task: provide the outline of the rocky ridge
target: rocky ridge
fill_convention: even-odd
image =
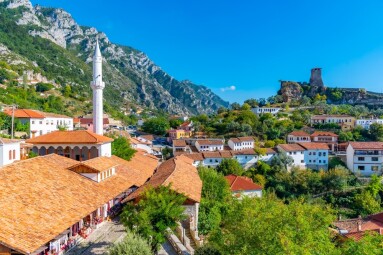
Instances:
[[[171,113],[189,115],[199,113],[210,113],[222,106],[228,107],[228,103],[224,101],[206,87],[194,84],[188,81],[178,81],[165,72],[158,66],[144,53],[129,47],[113,44],[104,33],[100,32],[95,28],[79,26],[69,13],[61,9],[47,8],[39,6],[33,7],[29,0],[0,0],[3,6],[6,6],[6,10],[18,10],[21,15],[14,15],[15,21],[19,26],[27,27],[30,36],[45,38],[60,46],[73,56],[83,61],[90,67],[91,59],[96,40],[98,37],[104,59],[106,89],[105,94],[106,99],[123,111],[127,104],[136,104],[143,107],[162,110]],[[66,80],[70,84],[85,87],[89,84],[80,84],[76,81]],[[89,68],[80,68],[79,72],[89,76]],[[28,62],[34,62],[30,58]],[[61,63],[51,63],[57,65]],[[65,80],[65,76],[60,78]]]

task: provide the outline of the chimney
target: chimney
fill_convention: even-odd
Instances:
[[[357,225],[357,231],[360,232],[362,231],[362,219],[361,215],[358,216]]]

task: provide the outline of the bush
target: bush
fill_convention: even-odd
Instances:
[[[52,84],[46,83],[37,83],[36,86],[36,92],[45,92],[51,90],[54,86]]]
[[[140,236],[134,233],[130,232],[128,232],[126,237],[122,241],[111,246],[108,252],[109,255],[151,255],[152,253],[151,248],[147,240]]]

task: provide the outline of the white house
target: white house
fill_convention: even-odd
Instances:
[[[3,112],[10,116],[14,115],[14,117],[18,119],[21,123],[25,124],[29,124],[30,130],[29,137],[35,137],[53,132],[59,130],[59,128],[64,128],[67,130],[73,130],[73,118],[63,115],[51,113],[42,112],[37,110],[25,109],[15,109],[13,110],[8,108]]]
[[[281,144],[277,146],[277,149],[284,152],[289,156],[292,157],[293,161],[292,165],[300,168],[304,168],[306,167],[305,160],[305,154],[304,156],[305,149],[301,146],[298,144]]]
[[[254,107],[256,108],[252,108],[252,112],[256,114],[256,115],[260,115],[265,113],[269,113],[273,115],[276,115],[280,110],[281,112],[281,108],[273,107]]]
[[[152,145],[151,143],[140,140],[139,140],[136,138],[130,137],[130,143],[132,147],[132,148],[136,149],[140,149],[145,151],[150,154],[154,154],[153,151]]]
[[[0,137],[0,167],[13,163],[15,161],[20,160],[20,142],[21,144],[22,140],[9,139]]]
[[[364,128],[365,129],[369,129],[371,124],[377,123],[378,124],[383,125],[383,119],[357,119],[355,124],[356,126],[360,126]]]
[[[292,143],[309,142],[311,142],[310,135],[307,133],[303,131],[294,131],[289,134],[288,133],[287,139],[287,143],[291,144]]]
[[[244,197],[244,196],[251,197],[262,197],[262,186],[259,185],[254,183],[249,177],[239,176],[232,174],[224,177],[226,178],[226,179],[229,184],[233,196],[237,197],[240,199]]]
[[[224,144],[222,140],[218,139],[212,139],[206,140],[208,139],[204,139],[202,140],[198,140],[195,142],[195,146],[199,152],[212,151],[220,151],[224,150]]]
[[[301,168],[308,168],[316,170],[322,169],[327,170],[328,168],[328,155],[329,147],[324,143],[311,143],[307,143],[287,144],[280,144],[277,148],[282,151],[286,152],[286,154],[292,157],[294,161],[292,165]]]
[[[347,148],[346,152],[347,162],[347,166],[352,172],[360,174],[364,176],[370,176],[373,174],[379,175],[382,173],[383,155],[383,142],[350,142]]]
[[[240,137],[236,138],[230,138],[228,141],[228,145],[232,150],[236,150],[253,149],[254,147],[254,139],[251,137]]]

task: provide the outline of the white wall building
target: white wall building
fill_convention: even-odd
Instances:
[[[281,144],[277,146],[278,149],[285,152],[289,156],[293,157],[293,162],[292,166],[295,166],[301,168],[308,168],[316,170],[322,169],[327,170],[328,168],[328,154],[329,149],[327,145],[323,143],[299,143],[295,144]]]
[[[365,129],[369,129],[371,125],[372,124],[376,123],[382,125],[383,125],[383,119],[357,119],[355,124],[356,126],[360,126],[364,128]]]
[[[265,113],[269,113],[273,115],[276,115],[280,110],[281,112],[281,108],[273,107],[254,107],[256,108],[252,108],[252,112],[256,114],[256,115],[260,115]]]
[[[64,128],[67,130],[73,130],[73,118],[64,115],[51,113],[42,112],[37,110],[25,109],[15,109],[13,110],[8,108],[4,111],[7,115],[12,116],[12,113],[22,124],[29,124],[30,130],[29,137],[35,137],[53,132],[59,130],[59,128]]]
[[[216,151],[220,151],[224,150],[224,144],[222,140],[218,140],[218,139],[216,140],[198,140],[195,142],[195,146],[199,152]]]
[[[382,174],[383,156],[383,142],[350,142],[348,146],[346,151],[347,163],[347,167],[353,172],[359,174],[363,176],[370,176],[373,174],[379,175]]]
[[[228,141],[228,145],[232,150],[236,150],[253,149],[254,147],[254,139],[251,137],[240,137],[236,138],[230,138]]]
[[[20,160],[20,142],[21,144],[22,140],[9,139],[0,137],[0,167],[13,163],[15,161]]]
[[[311,142],[310,135],[307,133],[303,131],[294,131],[289,134],[288,133],[287,139],[287,143],[291,144],[292,143],[309,142]]]

